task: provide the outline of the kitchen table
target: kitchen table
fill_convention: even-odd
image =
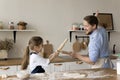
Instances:
[[[97,69],[83,69],[75,71],[59,72],[48,73],[42,77],[38,76],[38,75],[33,77],[33,75],[30,76],[28,80],[120,80],[120,75],[117,75],[116,70],[112,69],[104,69],[101,68]],[[10,76],[6,79],[9,80],[20,80],[20,79],[13,75],[14,76]],[[87,75],[83,77],[80,77],[77,75],[74,74],[81,74],[79,75],[83,74]],[[1,78],[0,78],[0,80],[6,80]],[[67,74],[70,76],[68,76],[64,75]],[[72,75],[73,73],[73,77]],[[71,74],[71,77],[70,75]]]

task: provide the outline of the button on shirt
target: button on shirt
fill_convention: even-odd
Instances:
[[[95,62],[100,58],[105,58],[109,56],[108,40],[108,38],[106,30],[102,27],[97,27],[99,28],[92,32],[92,34],[90,36],[90,41],[88,47],[90,60],[94,62]]]
[[[46,59],[37,54],[31,54],[30,57],[30,71],[32,71],[38,66],[40,66],[45,69],[48,65],[50,62],[50,60],[48,59]]]

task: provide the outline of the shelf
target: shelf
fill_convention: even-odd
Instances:
[[[24,30],[12,29],[1,29],[0,31],[9,31],[7,32],[14,31],[34,31],[36,30],[30,29]]]
[[[79,32],[84,33],[86,31],[82,30],[67,30],[69,31],[70,43],[72,40],[72,33],[75,32]]]
[[[0,31],[3,32],[13,32],[13,34],[14,44],[16,41],[16,32],[23,32],[32,31],[36,31],[32,29],[21,30],[15,29],[1,29]]]
[[[75,32],[85,33],[85,31],[83,30],[67,30],[69,31],[70,43],[72,40],[72,33]],[[113,32],[117,32],[114,30],[107,30],[108,36],[108,41],[110,41],[110,33]]]

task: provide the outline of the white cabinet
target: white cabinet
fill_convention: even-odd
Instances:
[[[66,64],[64,63],[50,63],[46,69],[44,70],[49,73],[53,72],[66,71]]]
[[[0,66],[0,75],[4,74],[9,75],[15,75],[17,72],[17,66]]]
[[[77,61],[73,62],[69,62],[59,63],[53,63],[49,64],[47,68],[44,70],[48,73],[55,72],[65,71],[76,70],[85,69],[89,69],[90,67],[90,65],[86,63],[79,64],[75,62]]]
[[[90,67],[90,65],[86,63],[79,64],[75,62],[69,62],[66,64],[67,66],[66,70],[76,70],[85,69],[89,69]]]

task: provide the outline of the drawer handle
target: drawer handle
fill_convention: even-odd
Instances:
[[[8,70],[9,68],[10,67],[6,67],[4,68],[0,68],[0,70]]]
[[[58,64],[54,64],[54,66],[61,66],[63,64],[59,63]]]

